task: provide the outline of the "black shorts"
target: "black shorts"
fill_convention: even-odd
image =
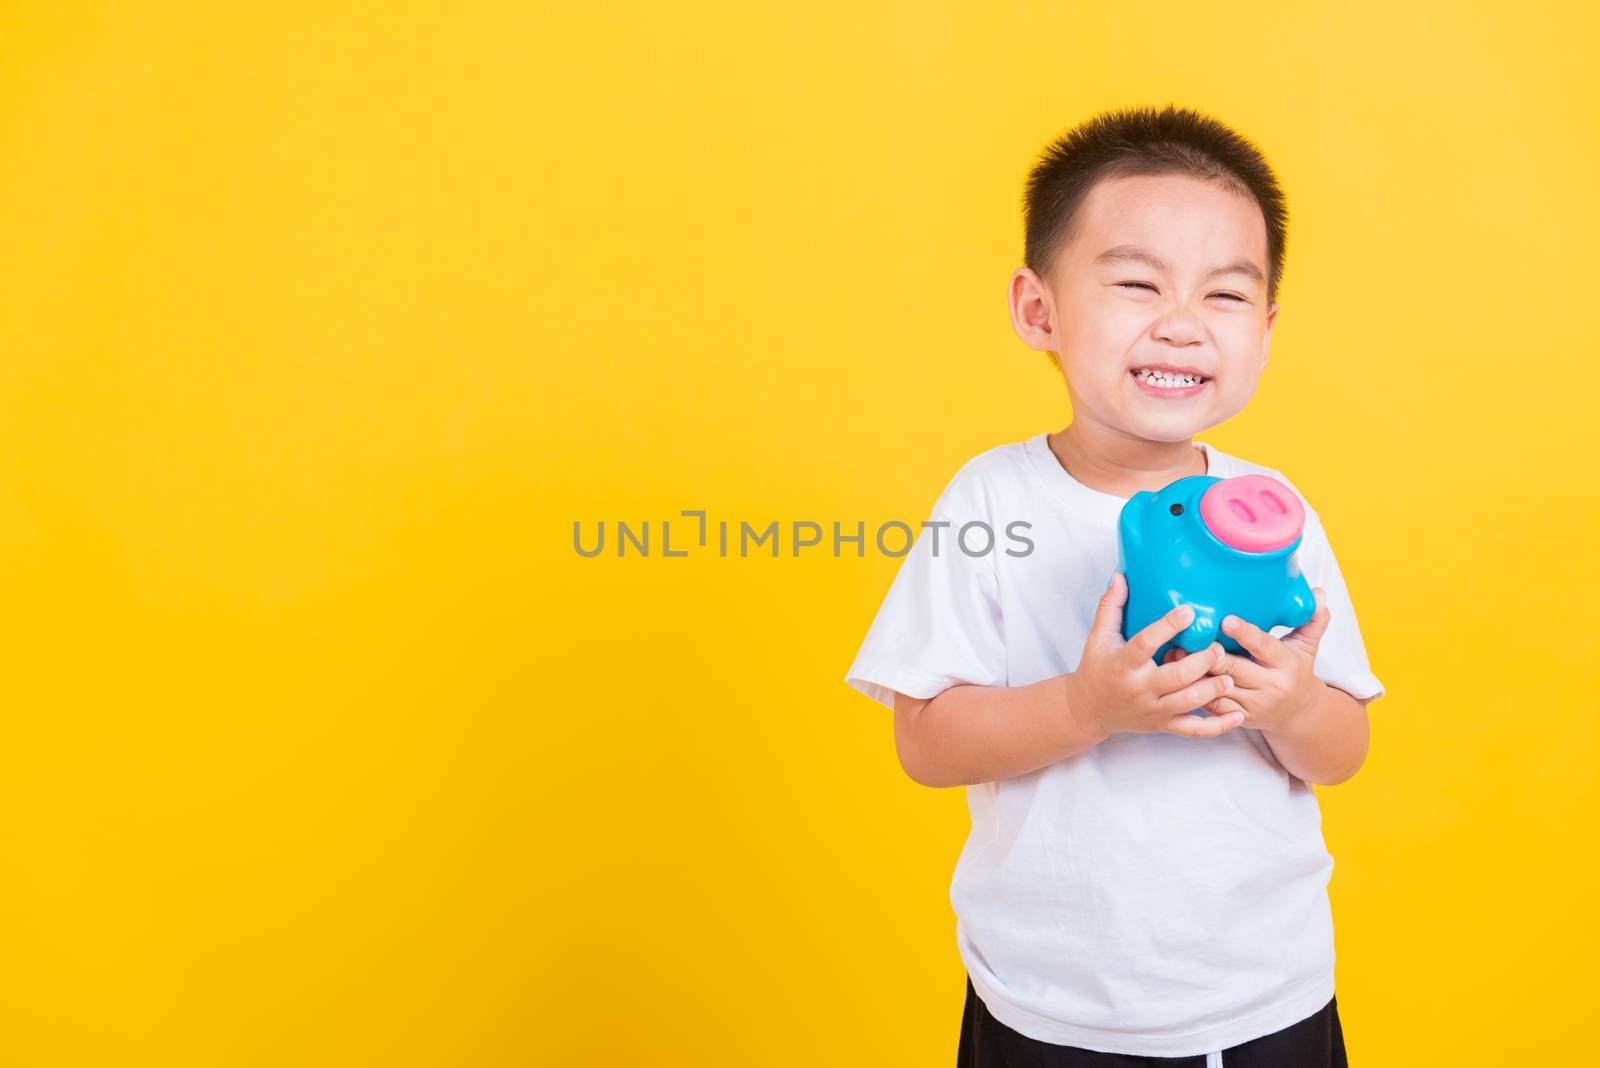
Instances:
[[[1188,1068],[1207,1068],[1209,1056],[1161,1057],[1098,1052],[1040,1041],[1016,1032],[994,1018],[977,994],[968,976],[958,1055],[958,1068]],[[1225,1068],[1348,1068],[1343,1037],[1335,998],[1316,1013],[1281,1030],[1223,1050],[1220,1058]]]

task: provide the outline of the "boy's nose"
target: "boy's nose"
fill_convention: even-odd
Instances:
[[[1201,518],[1210,532],[1226,545],[1244,552],[1270,552],[1291,544],[1302,534],[1306,511],[1298,497],[1279,481],[1266,475],[1252,474],[1223,479],[1211,486],[1200,498],[1199,509]]]

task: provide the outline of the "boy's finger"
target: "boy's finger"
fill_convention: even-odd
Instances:
[[[1154,681],[1156,692],[1164,694],[1177,691],[1209,674],[1218,674],[1217,665],[1226,655],[1220,643],[1215,643],[1198,653],[1172,658],[1155,670]]]
[[[1235,713],[1245,714],[1247,710],[1234,698],[1238,689],[1230,690],[1229,694],[1214,700],[1204,707],[1214,716],[1225,716]]]
[[[1222,622],[1222,631],[1236,641],[1259,662],[1270,667],[1280,667],[1283,663],[1283,651],[1278,640],[1249,622],[1235,615],[1227,615]]]
[[[1307,622],[1284,637],[1285,641],[1294,639],[1314,655],[1330,623],[1331,615],[1327,607],[1325,595],[1321,587],[1314,587],[1313,592],[1316,607],[1312,618]]]
[[[1120,643],[1122,626],[1123,608],[1127,598],[1126,579],[1119,569],[1113,572],[1110,582],[1099,600],[1090,629],[1090,635],[1102,639],[1114,638]]]
[[[1236,687],[1242,688],[1259,689],[1266,683],[1265,673],[1270,667],[1244,656],[1224,652],[1215,666],[1208,670],[1212,674],[1229,674],[1234,678]]]
[[[1212,701],[1229,693],[1233,685],[1231,676],[1208,676],[1186,687],[1158,698],[1155,703],[1157,711],[1169,715],[1174,715],[1198,708],[1203,708]]]
[[[1185,712],[1174,717],[1162,731],[1190,738],[1213,738],[1232,730],[1242,722],[1242,712],[1225,716],[1198,716]]]
[[[1193,623],[1194,609],[1189,604],[1182,604],[1175,607],[1134,635],[1126,645],[1131,655],[1138,661],[1148,661],[1153,659],[1157,650],[1170,639]]]

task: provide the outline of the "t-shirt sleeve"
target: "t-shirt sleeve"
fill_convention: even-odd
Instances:
[[[1322,588],[1330,616],[1329,625],[1319,645],[1314,670],[1317,677],[1359,699],[1374,699],[1383,695],[1385,687],[1371,669],[1352,600],[1319,514],[1306,502],[1307,517],[1302,544],[1298,551],[1302,570],[1310,586]],[[1288,633],[1290,628],[1273,628],[1276,637]]]
[[[963,525],[980,521],[998,533],[981,477],[970,460],[944,490],[901,565],[846,675],[846,684],[892,709],[896,690],[914,698],[931,698],[956,684],[1004,685],[1008,676],[993,551],[972,555],[964,550],[960,535]],[[982,548],[991,541],[981,528],[973,528],[964,543],[971,548]]]

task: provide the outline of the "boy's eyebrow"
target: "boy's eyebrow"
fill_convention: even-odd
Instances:
[[[1141,262],[1161,271],[1170,271],[1170,265],[1151,252],[1132,245],[1119,245],[1102,252],[1095,260],[1095,264],[1106,264],[1129,261]],[[1250,260],[1240,260],[1233,263],[1214,268],[1206,274],[1202,281],[1224,274],[1237,273],[1245,275],[1258,282],[1264,283],[1265,279],[1262,271]]]

